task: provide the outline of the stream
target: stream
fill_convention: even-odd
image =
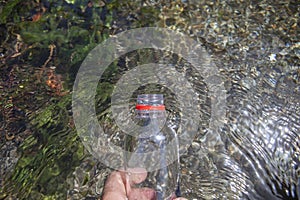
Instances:
[[[0,199],[100,199],[106,178],[118,166],[119,158],[101,154],[104,144],[110,143],[119,148],[123,148],[126,131],[116,122],[116,115],[132,117],[137,95],[144,93],[163,93],[169,122],[181,137],[180,161],[181,175],[181,195],[189,199],[262,199],[295,200],[300,198],[300,19],[300,2],[296,0],[275,1],[267,0],[256,1],[233,0],[228,1],[210,0],[177,0],[173,1],[157,0],[124,1],[120,0],[92,0],[90,4],[85,0],[36,0],[5,0],[0,2],[0,167]],[[121,38],[120,34],[147,27],[164,28],[170,31],[171,48],[157,48],[167,40],[159,38],[157,44],[143,49],[134,49],[152,38],[148,35],[139,34],[137,38],[140,42],[116,40],[118,52],[126,51],[127,45],[133,49],[113,60],[98,78],[93,97],[80,90],[76,97],[84,97],[83,101],[93,99],[94,117],[102,128],[103,134],[89,125],[90,119],[82,110],[74,109],[74,97],[78,76],[94,49],[98,50],[103,57],[96,57],[97,64],[112,59],[114,47],[98,48],[109,39]],[[116,114],[113,106],[125,106],[116,103],[113,99],[133,88],[132,94],[128,98],[128,110],[121,110]],[[157,82],[129,75],[134,72],[142,76],[145,71],[134,71],[141,65],[152,67],[149,73]],[[86,71],[91,76],[82,80],[88,89],[93,86],[91,82],[99,74]],[[82,115],[88,136],[82,135],[78,126],[78,115]],[[181,39],[186,37],[199,44],[199,51],[195,50],[194,45]],[[127,77],[136,81],[136,87],[124,81]],[[85,145],[91,135],[95,140],[92,146]],[[171,32],[185,36],[177,40]],[[198,128],[186,125],[196,123]],[[157,73],[158,66],[162,67],[161,73]]]

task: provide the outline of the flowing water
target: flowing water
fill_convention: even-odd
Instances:
[[[89,18],[80,15],[74,8],[78,5],[82,10],[86,5],[84,1],[71,1],[67,4],[53,1],[42,1],[42,6],[35,2],[14,0],[14,3],[2,2],[1,37],[1,91],[1,135],[1,158],[0,199],[99,199],[107,175],[113,170],[91,156],[76,133],[72,119],[71,104],[71,91],[76,73],[87,53],[101,41],[124,30],[150,26],[163,27],[182,32],[199,42],[209,54],[217,70],[219,83],[223,85],[226,92],[225,116],[222,127],[211,129],[209,125],[212,118],[213,101],[206,78],[183,58],[169,52],[150,49],[140,50],[128,53],[117,60],[110,66],[98,84],[95,105],[99,122],[102,126],[109,141],[123,147],[124,135],[112,119],[111,106],[111,95],[116,83],[128,71],[139,65],[154,62],[168,64],[170,68],[174,67],[191,85],[196,94],[200,115],[198,131],[190,145],[181,152],[181,195],[189,199],[299,199],[300,193],[300,75],[299,2],[290,0],[278,3],[271,1],[141,1],[132,2],[111,1],[94,4],[101,12],[101,16]],[[188,130],[181,130],[182,112],[178,96],[183,94],[176,94],[167,87],[157,84],[147,84],[138,88],[132,95],[130,101],[132,113],[138,93],[160,93],[164,94],[169,121],[175,128],[179,135]],[[170,74],[170,86],[181,82]]]

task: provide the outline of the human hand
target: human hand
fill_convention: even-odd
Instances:
[[[128,172],[120,171],[115,171],[111,173],[106,182],[104,187],[103,196],[102,200],[156,200],[156,195],[154,190],[150,188],[133,188],[132,185],[141,183],[145,180],[147,176],[147,172],[143,169],[137,168],[133,169],[129,169],[129,173],[131,173],[130,178],[129,177]],[[184,198],[177,198],[173,200],[187,200]]]

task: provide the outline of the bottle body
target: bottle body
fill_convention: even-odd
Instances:
[[[155,190],[157,200],[169,200],[174,198],[179,195],[179,175],[180,177],[179,168],[179,146],[177,134],[171,127],[166,124],[164,107],[161,101],[157,103],[157,98],[162,98],[162,96],[157,96],[156,94],[153,96],[146,96],[146,103],[142,104],[138,102],[136,109],[137,124],[141,127],[138,136],[126,136],[125,147],[125,151],[132,152],[137,156],[135,157],[131,155],[126,157],[126,164],[125,168],[143,168],[147,170],[147,179],[135,187],[147,187]],[[156,104],[152,103],[156,101]]]

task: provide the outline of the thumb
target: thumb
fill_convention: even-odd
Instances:
[[[129,178],[130,182],[133,186],[133,184],[138,184],[142,182],[146,179],[147,175],[147,171],[143,168],[130,168],[132,169],[128,169]]]
[[[125,189],[127,194],[131,193],[132,187],[133,186],[142,182],[146,179],[147,175],[147,171],[143,168],[129,168],[129,169],[122,171],[121,172],[122,177],[123,177]]]

